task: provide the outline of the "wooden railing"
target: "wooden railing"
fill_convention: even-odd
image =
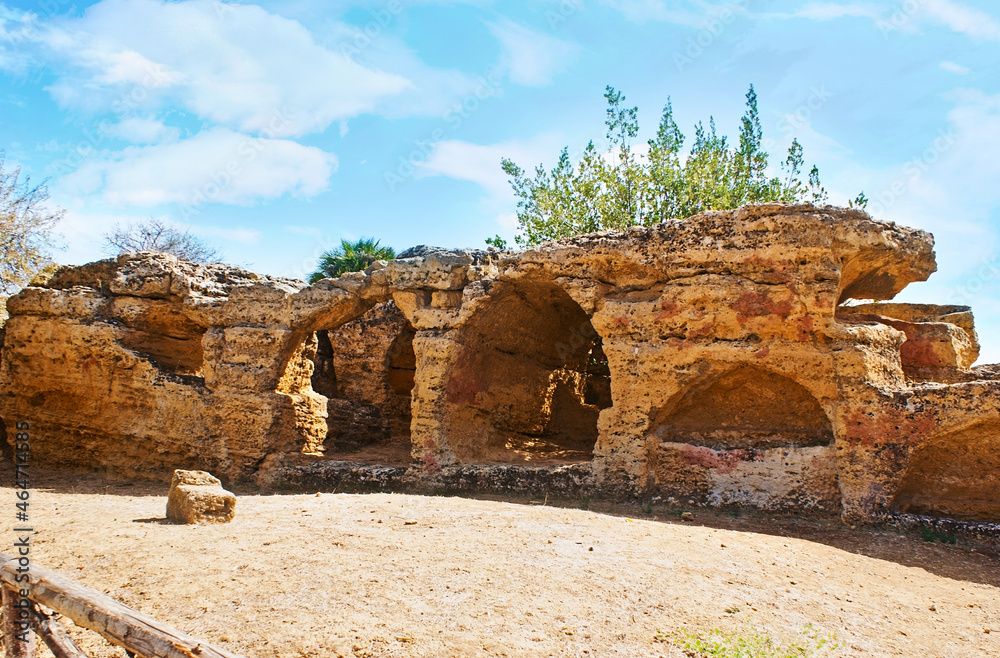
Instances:
[[[3,638],[7,658],[32,658],[35,633],[42,639],[56,658],[87,658],[60,624],[42,611],[40,605],[70,619],[78,626],[95,631],[112,643],[122,647],[131,655],[147,658],[244,658],[231,652],[199,640],[128,607],[101,593],[76,583],[56,573],[31,564],[29,571],[18,573],[18,559],[0,552],[0,588],[2,592]]]

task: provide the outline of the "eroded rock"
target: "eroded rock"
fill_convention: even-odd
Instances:
[[[185,524],[212,523],[229,523],[235,516],[236,496],[222,488],[220,480],[204,471],[175,470],[173,476],[167,502],[166,513],[167,518]]]
[[[932,236],[924,232],[875,220],[858,209],[768,204],[551,242],[520,253],[418,247],[366,270],[310,285],[220,266],[199,266],[159,254],[136,254],[60,271],[11,298],[0,372],[0,416],[32,421],[34,461],[49,466],[98,469],[129,477],[165,478],[177,467],[211,470],[233,480],[269,483],[361,481],[396,487],[536,493],[546,486],[569,495],[660,496],[710,506],[737,506],[842,516],[852,522],[875,522],[893,515],[938,515],[979,522],[1000,522],[995,454],[1000,454],[1000,366],[973,366],[980,347],[969,308],[893,303],[894,294],[935,271]],[[878,304],[850,305],[854,299],[876,299]]]

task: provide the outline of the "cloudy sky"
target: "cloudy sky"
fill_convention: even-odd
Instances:
[[[12,165],[49,184],[54,202],[67,209],[59,262],[80,263],[102,257],[100,235],[115,223],[155,216],[182,226],[219,247],[228,260],[267,273],[305,278],[320,252],[346,237],[374,236],[399,250],[415,244],[480,247],[488,235],[514,236],[515,203],[498,162],[506,155],[523,166],[553,163],[563,145],[575,152],[604,133],[604,86],[613,85],[638,107],[643,139],[649,137],[669,96],[682,130],[712,114],[724,134],[736,135],[748,85],[756,87],[767,142],[776,156],[796,136],[804,146],[807,164],[817,163],[834,204],[867,193],[874,216],[930,230],[937,239],[939,270],[928,283],[910,286],[902,300],[972,304],[976,311],[986,362],[1000,362],[1000,6],[986,0],[803,1],[536,0],[532,2],[418,0],[292,1],[257,3],[139,0],[0,2],[0,145]]]

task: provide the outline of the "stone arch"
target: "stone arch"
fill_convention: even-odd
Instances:
[[[842,509],[832,422],[815,395],[791,377],[749,364],[714,373],[674,396],[653,419],[648,463],[661,493],[714,506],[724,505],[747,506],[771,510],[793,509],[816,514],[836,514]]]
[[[890,505],[892,511],[950,518],[969,521],[1000,522],[1000,419],[994,418],[960,430],[944,433],[929,440],[913,452],[905,473]]]
[[[294,422],[305,436],[303,452],[323,453],[324,457],[387,464],[404,464],[410,462],[411,393],[414,381],[415,359],[412,343],[415,330],[391,300],[359,308],[357,316],[339,316],[332,321],[313,320],[307,332],[291,342],[297,343],[288,359],[277,388],[278,392],[292,397],[297,411]]]
[[[778,447],[805,447],[830,445],[833,440],[832,423],[818,400],[808,389],[791,378],[756,366],[744,365],[708,377],[698,384],[678,394],[658,415],[653,425],[661,440],[710,447],[717,450],[746,449],[764,449]]]
[[[610,374],[600,339],[584,309],[554,282],[532,280],[493,282],[488,289],[488,299],[478,301],[478,307],[457,335],[457,355],[446,384],[445,399],[450,408],[447,437],[452,451],[459,462],[548,464],[590,461],[598,437],[597,420],[601,409],[611,406]]]

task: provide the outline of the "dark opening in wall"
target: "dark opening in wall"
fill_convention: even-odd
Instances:
[[[461,462],[507,462],[552,463],[590,461],[598,435],[597,422],[600,410],[611,405],[609,368],[598,336],[585,312],[564,290],[549,282],[493,283],[489,297],[461,332],[459,355],[447,384],[446,400],[455,406],[450,418],[449,441],[456,456]]]
[[[973,521],[1000,522],[1000,420],[975,425],[967,429],[937,437],[915,451],[890,507],[895,511]]]
[[[313,390],[327,398],[327,437],[323,447],[327,457],[391,464],[410,462],[411,394],[416,366],[413,341],[416,332],[392,301],[379,304],[360,317],[337,328],[316,332],[317,346],[311,380]]]
[[[5,421],[0,417],[0,461],[5,464],[10,464],[14,462],[14,446],[8,442],[8,438]]]
[[[663,441],[703,446],[718,450],[741,449],[763,449],[777,447],[803,447],[829,445],[833,439],[832,424],[816,398],[804,387],[788,377],[753,366],[742,366],[708,380],[679,396],[657,420],[656,431]]]

